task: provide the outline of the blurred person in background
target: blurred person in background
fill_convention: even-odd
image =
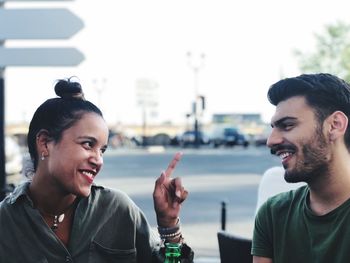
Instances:
[[[269,199],[261,206],[256,217],[252,247],[253,263],[275,263],[316,262],[320,263],[339,262],[349,262],[350,256],[350,192],[350,132],[349,128],[350,106],[350,85],[332,74],[304,74],[297,77],[284,79],[271,86],[268,92],[269,101],[277,107],[271,121],[272,130],[266,145],[271,148],[271,153],[280,157],[284,168],[284,179],[290,183],[306,182],[306,185],[295,190],[279,194]]]
[[[188,194],[181,183],[180,178],[171,178],[171,174],[182,154],[177,153],[167,169],[156,181],[153,196],[159,235],[153,233],[143,213],[127,195],[120,191],[108,189],[94,184],[94,179],[102,168],[103,162],[103,153],[107,150],[108,129],[101,112],[95,105],[85,99],[80,84],[69,79],[58,81],[55,86],[56,98],[49,99],[39,106],[31,121],[28,134],[28,146],[33,165],[32,178],[18,187],[0,203],[0,231],[1,235],[0,248],[1,262],[100,262],[163,262],[163,250],[162,242],[182,243],[183,262],[192,262],[193,252],[184,242],[181,232],[179,218],[181,204],[186,198]]]
[[[266,170],[262,176],[259,183],[258,190],[256,209],[256,213],[258,212],[262,204],[266,202],[268,198],[283,192],[287,192],[287,191],[296,189],[306,184],[304,182],[296,183],[288,183],[283,179],[284,172],[284,168],[281,166],[273,166]]]

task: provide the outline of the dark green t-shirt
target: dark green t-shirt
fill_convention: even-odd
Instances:
[[[350,200],[348,200],[337,208],[325,215],[321,216],[316,216],[310,209],[307,204],[309,193],[309,189],[306,185],[296,190],[276,195],[268,200],[260,209],[256,217],[252,248],[252,254],[258,256],[272,258],[274,263],[308,263],[312,262],[323,263],[346,263],[350,262]]]

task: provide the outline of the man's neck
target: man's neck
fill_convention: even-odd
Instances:
[[[338,207],[350,198],[350,159],[348,155],[338,158],[334,158],[330,165],[329,174],[320,177],[316,180],[310,183],[309,182],[310,193],[310,197],[309,204],[312,211],[317,215],[324,215],[328,213]]]

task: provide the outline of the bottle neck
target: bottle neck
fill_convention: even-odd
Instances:
[[[181,254],[181,244],[177,243],[165,243],[165,263],[176,263],[180,262]]]

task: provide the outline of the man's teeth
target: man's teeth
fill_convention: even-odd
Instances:
[[[284,159],[291,155],[291,153],[287,152],[280,154],[280,158],[283,159]]]

